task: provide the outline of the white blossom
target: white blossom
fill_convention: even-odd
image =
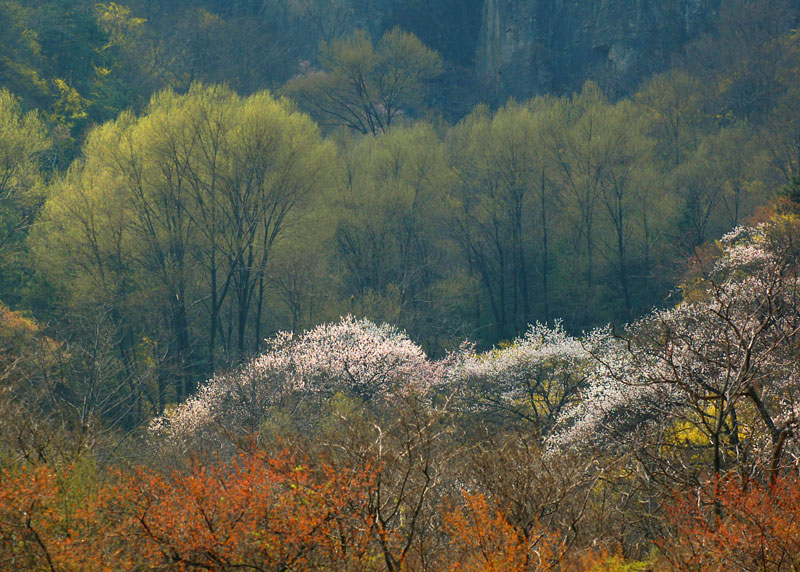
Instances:
[[[198,436],[221,427],[256,430],[271,408],[278,407],[289,397],[299,395],[332,395],[338,392],[344,392],[370,400],[388,400],[395,396],[410,392],[427,392],[442,376],[442,366],[429,360],[422,349],[403,333],[388,325],[381,325],[347,316],[336,323],[324,324],[300,335],[282,331],[267,342],[267,350],[235,372],[217,376],[203,383],[196,394],[156,419],[150,425],[151,433],[179,440]]]
[[[622,337],[610,336],[607,330],[591,334],[593,363],[582,399],[559,417],[556,429],[548,441],[549,450],[632,441],[653,425],[663,431],[677,424],[691,425],[720,455],[741,455],[745,447],[764,460],[785,452],[782,432],[793,436],[798,417],[800,389],[800,363],[796,338],[800,327],[800,308],[798,301],[797,224],[778,220],[749,228],[739,228],[720,239],[721,254],[710,272],[691,284],[684,302],[672,308],[656,311],[627,327]]]
[[[533,422],[537,431],[545,433],[550,429],[555,418],[577,395],[577,388],[584,382],[586,366],[591,354],[580,340],[568,335],[559,322],[553,328],[540,324],[533,325],[524,336],[503,347],[479,354],[465,354],[462,359],[454,364],[448,375],[449,385],[457,391],[468,408],[480,412],[492,412],[501,414],[501,420],[508,416]]]

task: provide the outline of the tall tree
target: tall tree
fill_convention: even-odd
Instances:
[[[696,147],[699,133],[708,119],[704,113],[703,106],[705,89],[702,82],[684,70],[675,69],[650,78],[634,96],[634,101],[645,111],[651,134],[657,141],[656,151],[666,164],[676,167],[683,163],[689,153]]]
[[[129,113],[93,131],[84,149],[85,160],[74,167],[49,199],[37,238],[39,257],[43,270],[54,273],[47,263],[60,259],[62,283],[76,301],[95,302],[105,299],[117,310],[119,328],[138,326],[123,350],[134,356],[143,336],[153,339],[172,367],[162,378],[174,380],[174,395],[179,398],[191,391],[195,380],[216,367],[215,352],[221,348],[228,359],[237,359],[253,349],[259,335],[266,292],[265,279],[270,250],[288,226],[313,203],[314,190],[324,188],[333,148],[323,143],[315,124],[285,101],[279,101],[264,93],[241,99],[227,88],[195,86],[185,96],[166,91],[154,97],[145,115],[138,119]],[[205,357],[199,350],[199,343],[207,347]]]
[[[343,125],[362,133],[376,134],[385,131],[402,116],[417,113],[425,102],[426,83],[442,73],[442,63],[439,55],[425,46],[413,35],[396,28],[385,33],[374,45],[366,33],[359,31],[350,36],[322,44],[320,51],[321,71],[312,69],[288,82],[283,90],[316,116],[322,125]]]
[[[395,127],[380,136],[366,135],[345,145],[342,154],[346,166],[341,190],[337,198],[339,216],[335,238],[337,259],[342,268],[343,298],[352,298],[352,311],[389,320],[431,341],[447,332],[450,304],[433,304],[441,296],[437,293],[452,270],[445,223],[448,195],[454,183],[454,173],[450,166],[447,149],[430,125],[418,123],[408,127]]]
[[[12,292],[19,286],[17,274],[23,270],[18,264],[24,251],[24,238],[45,197],[43,176],[41,170],[44,153],[51,147],[52,143],[43,121],[37,112],[24,113],[19,100],[7,90],[0,88],[0,293],[6,301],[13,302],[10,298]]]
[[[480,108],[454,129],[450,136],[455,161],[460,177],[457,195],[459,208],[455,216],[456,231],[471,270],[480,278],[492,315],[497,337],[511,337],[522,331],[533,318],[533,265],[538,266],[542,290],[536,298],[543,301],[544,313],[548,313],[551,254],[549,248],[551,218],[560,201],[552,185],[553,166],[547,153],[542,135],[546,128],[551,102],[540,102],[532,108],[511,103],[491,117]]]

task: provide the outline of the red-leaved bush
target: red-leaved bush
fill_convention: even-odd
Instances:
[[[691,496],[684,495],[677,498],[668,509],[668,516],[673,528],[673,538],[661,541],[661,548],[676,570],[704,572],[725,571],[795,571],[800,564],[800,482],[795,476],[786,476],[769,485],[732,478],[716,482],[712,480]]]
[[[0,570],[270,570],[363,569],[367,559],[372,524],[366,504],[374,471],[341,469],[320,461],[312,467],[308,462],[287,452],[272,458],[258,451],[241,454],[231,465],[216,463],[206,467],[196,463],[189,472],[164,475],[144,468],[114,475],[110,483],[84,494],[82,499],[73,498],[65,484],[71,469],[65,468],[60,476],[46,466],[13,468],[0,471]]]

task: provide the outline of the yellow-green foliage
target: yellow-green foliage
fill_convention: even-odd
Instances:
[[[294,78],[284,86],[284,91],[297,100],[325,125],[343,125],[365,134],[376,134],[387,130],[401,118],[423,103],[426,90],[426,82],[442,74],[443,66],[440,55],[426,46],[414,35],[396,28],[388,31],[375,45],[364,31],[357,31],[348,36],[320,45],[320,62],[325,71],[314,71]]]
[[[23,241],[26,231],[33,221],[44,198],[43,176],[40,168],[43,156],[52,144],[44,123],[37,112],[24,112],[18,99],[5,89],[0,89],[0,274],[3,291],[0,296],[13,296],[18,288],[8,277],[23,274],[22,266],[28,263]]]
[[[455,182],[455,174],[450,166],[447,149],[430,125],[418,123],[411,126],[397,126],[379,136],[367,135],[355,139],[349,137],[341,140],[343,167],[340,176],[340,192],[335,198],[338,227],[336,237],[341,262],[349,272],[348,286],[354,294],[349,311],[408,326],[422,310],[413,305],[418,300],[429,300],[439,276],[445,273],[453,258],[444,254],[452,248],[441,225],[447,218],[448,197]]]
[[[593,563],[583,571],[586,572],[647,572],[652,570],[652,565],[646,562],[634,561],[627,561],[623,558],[619,556],[610,556],[599,562]]]
[[[136,17],[131,14],[131,9],[127,6],[113,2],[107,3],[98,3],[96,6],[98,24],[104,29],[108,35],[108,40],[106,44],[105,49],[115,45],[123,44],[128,41],[131,35],[135,35],[139,33],[146,22],[146,18]]]
[[[50,143],[45,125],[36,112],[24,113],[18,99],[6,89],[0,89],[0,194],[5,195],[11,193],[24,203],[29,201],[37,191],[41,191],[38,158],[40,154],[50,147]]]
[[[327,175],[333,148],[321,142],[316,126],[289,104],[264,92],[242,99],[227,88],[196,86],[186,96],[167,91],[154,96],[146,114],[139,118],[128,112],[92,131],[84,147],[85,160],[75,164],[54,187],[34,240],[42,269],[49,273],[71,273],[71,289],[83,283],[94,295],[119,286],[120,275],[133,270],[148,271],[146,257],[153,255],[152,249],[160,245],[169,257],[177,254],[169,249],[171,240],[188,241],[186,255],[194,251],[201,257],[212,230],[219,240],[235,239],[223,233],[237,231],[222,220],[235,201],[263,201],[246,207],[262,212],[270,198],[284,191],[296,193],[296,200],[306,202]],[[259,189],[247,188],[243,179],[251,169],[262,169]],[[213,207],[216,221],[203,220]],[[177,260],[161,260],[163,264],[176,264]]]

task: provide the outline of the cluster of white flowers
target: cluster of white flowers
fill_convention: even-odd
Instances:
[[[800,225],[769,223],[736,230],[719,241],[722,252],[710,273],[692,283],[685,301],[670,309],[656,311],[628,326],[620,337],[605,327],[578,338],[570,336],[559,323],[552,327],[538,324],[507,346],[476,354],[468,344],[442,361],[430,361],[420,347],[393,327],[347,317],[299,335],[282,333],[269,340],[267,351],[235,372],[207,381],[196,395],[152,422],[152,432],[180,439],[229,426],[255,431],[272,409],[297,396],[326,396],[342,392],[368,400],[387,402],[406,393],[432,395],[441,389],[457,397],[465,412],[494,415],[500,423],[510,418],[531,422],[552,452],[593,443],[602,446],[646,434],[649,427],[659,430],[688,423],[719,443],[720,435],[710,435],[709,415],[737,416],[734,409],[747,406],[751,412],[732,424],[748,423],[747,435],[754,449],[776,443],[776,430],[795,432],[800,416],[800,364],[797,340],[800,333],[800,273],[794,247]]]
[[[587,365],[590,358],[589,348],[580,340],[569,335],[559,322],[554,327],[538,324],[531,326],[527,333],[506,346],[482,354],[466,353],[455,363],[448,373],[449,386],[457,391],[466,407],[474,411],[500,411],[534,422],[538,431],[547,432],[558,414],[577,394],[576,390],[585,380]]]
[[[580,391],[580,398],[559,416],[556,429],[547,441],[547,449],[554,450],[575,447],[583,447],[609,437],[619,440],[618,431],[629,431],[631,419],[643,422],[659,416],[665,403],[673,402],[675,398],[671,386],[657,382],[661,377],[659,361],[647,347],[636,347],[627,340],[613,335],[609,328],[601,328],[588,334],[584,343],[591,351],[585,388]],[[638,323],[630,327],[632,331],[642,325]]]
[[[316,391],[331,391],[348,390],[368,398],[385,397],[390,393],[409,390],[424,390],[430,379],[426,376],[428,360],[422,348],[391,326],[385,324],[377,325],[368,321],[345,317],[338,323],[321,325],[295,339],[287,334],[256,361],[256,365],[269,365],[273,356],[280,356],[287,364],[281,363],[279,367],[288,369],[290,386],[295,390]]]
[[[268,341],[266,351],[233,373],[218,376],[204,383],[194,396],[154,420],[149,427],[153,433],[177,439],[194,437],[221,426],[256,430],[270,408],[278,406],[289,396],[299,394],[331,394],[343,392],[374,400],[386,399],[409,392],[426,392],[443,375],[438,364],[429,360],[420,346],[414,343],[403,333],[388,325],[380,325],[348,316],[335,323],[321,325],[298,336],[288,332],[280,333]]]
[[[719,244],[722,249],[722,256],[717,260],[714,268],[716,272],[739,271],[746,269],[757,270],[767,265],[776,263],[777,258],[776,253],[770,248],[768,235],[770,227],[766,222],[753,227],[738,227],[721,238]]]
[[[676,307],[655,312],[628,327],[622,337],[614,338],[606,330],[590,334],[593,362],[581,400],[559,417],[556,430],[547,442],[551,450],[633,438],[649,424],[655,422],[664,428],[674,421],[693,422],[702,430],[704,416],[733,411],[737,404],[747,404],[762,420],[749,419],[753,449],[769,427],[796,423],[797,396],[800,392],[800,367],[795,340],[800,322],[797,269],[791,256],[787,256],[785,234],[768,223],[751,228],[738,228],[720,240],[722,252],[710,274],[696,284],[697,291]]]

